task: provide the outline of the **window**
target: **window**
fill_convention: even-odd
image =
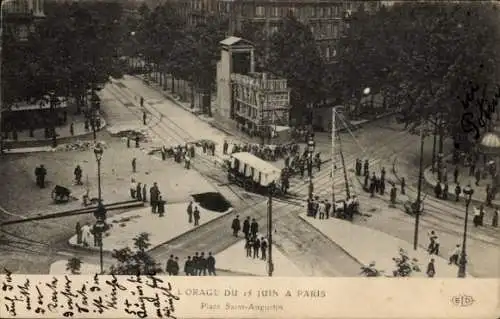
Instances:
[[[325,9],[325,13],[326,17],[331,17],[332,13],[332,8],[328,7],[326,8]]]
[[[265,15],[265,11],[263,6],[257,6],[255,9],[255,15],[258,17],[263,17]]]
[[[278,26],[272,26],[270,29],[270,33],[272,34],[277,32],[278,30]]]
[[[330,48],[328,47],[326,47],[325,54],[325,56],[327,59],[330,58]]]
[[[277,7],[272,7],[271,14],[271,16],[275,17],[279,16],[279,8]]]
[[[332,13],[333,17],[338,17],[339,15],[339,8],[338,6],[334,6],[332,9]]]
[[[335,24],[331,26],[333,27],[332,34],[335,39],[337,39],[339,38],[339,28],[338,24]]]
[[[325,11],[323,7],[319,8],[318,9],[318,17],[324,17],[325,15]]]

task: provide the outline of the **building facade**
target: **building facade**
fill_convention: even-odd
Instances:
[[[231,82],[233,93],[233,97],[234,119],[240,124],[249,132],[261,132],[263,127],[289,126],[290,94],[290,90],[287,85],[287,80],[268,73],[250,73],[246,75],[234,73],[231,76]]]
[[[34,22],[38,19],[45,17],[44,10],[44,0],[3,0],[1,5],[2,13],[3,33],[11,33],[14,37],[20,41],[27,41],[29,33],[35,28]]]
[[[379,1],[366,2],[362,1],[311,0],[218,0],[218,9],[219,13],[229,18],[230,29],[229,33],[232,34],[240,30],[245,23],[250,23],[263,30],[264,34],[270,35],[277,30],[281,19],[292,13],[302,24],[308,25],[316,40],[320,53],[325,61],[333,61],[338,57],[339,51],[338,41],[347,27],[348,27],[346,18],[353,12],[362,8],[367,11],[371,12],[377,10],[380,5]]]

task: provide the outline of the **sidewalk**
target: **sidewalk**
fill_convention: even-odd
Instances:
[[[405,249],[411,259],[415,257],[422,272],[413,272],[413,277],[427,277],[425,273],[430,257],[435,259],[436,278],[456,278],[458,270],[456,266],[452,266],[448,265],[448,261],[441,257],[433,255],[431,256],[424,250],[420,247],[415,252],[411,244],[382,232],[335,218],[324,220],[314,219],[301,213],[300,217],[338,245],[360,263],[364,265],[368,265],[372,262],[376,263],[375,268],[383,271],[386,276],[392,277],[392,271],[396,268],[392,258],[399,256],[399,248]],[[467,277],[471,278],[468,273]]]
[[[486,203],[486,184],[492,185],[491,178],[481,179],[478,186],[475,185],[476,180],[474,176],[469,176],[468,168],[461,167],[458,181],[462,189],[469,184],[474,191],[472,198],[472,202],[482,203]],[[435,187],[438,181],[437,178],[437,173],[432,173],[431,167],[427,167],[424,171],[424,179],[427,184],[432,187]],[[454,200],[456,196],[455,191],[456,184],[454,183],[453,176],[453,169],[450,174],[448,171],[448,184],[449,188],[448,191],[450,200]],[[493,207],[500,207],[500,200],[495,198],[492,202]],[[460,193],[460,199],[465,199],[464,193]]]
[[[52,138],[45,138],[43,128],[38,128],[33,131],[33,137],[29,137],[29,130],[25,130],[18,132],[18,136],[17,140],[12,139],[12,134],[9,134],[9,138],[4,139],[5,147],[5,153],[18,153],[41,152],[50,151],[52,142]],[[57,140],[58,144],[65,144],[77,139],[84,139],[92,136],[93,133],[91,129],[85,129],[85,121],[83,113],[79,115],[74,114],[77,107],[69,107],[67,111],[67,121],[65,124],[56,127]],[[102,130],[106,125],[106,124],[101,115],[101,127],[97,131]],[[70,128],[72,122],[74,134],[71,136]]]
[[[159,217],[158,214],[152,214],[150,207],[138,209],[114,216],[108,220],[108,224],[112,227],[104,234],[103,245],[103,251],[110,251],[128,247],[133,249],[133,238],[144,232],[149,233],[151,245],[148,250],[150,250],[156,247],[197,229],[201,226],[216,219],[224,216],[232,211],[232,208],[225,212],[221,213],[207,210],[203,208],[198,204],[193,202],[198,208],[200,212],[200,226],[195,228],[193,223],[188,223],[188,216],[186,210],[188,203],[183,203],[167,204],[165,208],[165,213],[164,217]],[[84,248],[83,246],[76,243],[76,234],[69,239],[69,245]],[[87,249],[93,250],[97,250],[100,248],[93,246],[93,237]]]
[[[216,268],[222,270],[240,273],[250,274],[260,276],[268,276],[268,265],[266,261],[259,259],[254,259],[246,256],[245,242],[244,238],[233,245],[215,255],[216,261]],[[303,277],[304,275],[297,267],[274,246],[273,247],[272,255],[273,259],[274,269],[273,276],[278,277]],[[259,238],[264,237],[268,237],[258,233]],[[244,237],[240,231],[240,237]],[[259,250],[259,257],[261,253]]]

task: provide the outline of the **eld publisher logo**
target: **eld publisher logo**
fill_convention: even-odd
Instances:
[[[461,307],[467,307],[472,305],[475,301],[473,297],[468,295],[459,295],[451,298],[451,302],[456,306]]]

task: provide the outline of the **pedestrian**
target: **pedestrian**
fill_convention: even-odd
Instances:
[[[259,254],[260,246],[261,246],[260,241],[258,237],[255,237],[253,243],[253,256],[254,260],[256,257],[257,259],[259,258]]]
[[[190,159],[191,161],[190,157],[186,151],[186,153],[184,159],[185,163],[185,167],[186,169],[190,169]]]
[[[136,198],[138,201],[142,201],[142,186],[140,182],[138,182],[136,186]]]
[[[40,188],[45,188],[45,177],[47,173],[47,172],[43,164],[39,166],[39,184]]]
[[[77,165],[74,170],[75,181],[77,185],[82,185],[82,180],[81,182],[82,174],[82,170],[80,166],[81,165]]]
[[[479,226],[483,226],[483,222],[485,213],[484,206],[483,204],[480,205],[479,214]]]
[[[474,161],[472,161],[469,167],[469,176],[474,176],[475,170],[476,172],[475,166],[476,168],[476,165]]]
[[[144,203],[147,202],[147,186],[145,183],[142,188],[142,200]]]
[[[454,171],[453,175],[454,177],[454,183],[457,184],[458,182],[459,170],[458,165],[456,165]]]
[[[178,276],[179,275],[179,271],[180,269],[178,257],[176,256],[173,262],[172,267],[172,272],[174,276]]]
[[[456,187],[455,188],[455,199],[458,203],[459,200],[459,197],[461,193],[461,188],[459,184],[457,183]]]
[[[192,205],[193,205],[192,201],[190,201],[187,207],[188,221],[188,223],[192,223],[193,211]]]
[[[143,125],[147,125],[147,116],[146,111],[143,111]]]
[[[256,237],[258,230],[259,226],[255,219],[256,218],[253,218],[251,223],[250,228],[251,237],[254,238]]]
[[[245,236],[245,239],[247,239],[249,238],[250,230],[250,218],[248,215],[247,217],[243,223],[243,228],[242,230]]]
[[[157,202],[156,202],[158,214],[159,214],[159,217],[163,217],[165,212],[165,207],[166,201],[162,199],[162,196],[160,195],[159,194],[158,198]]]
[[[327,200],[325,200],[325,217],[327,220],[330,216],[330,211],[332,207],[332,204]]]
[[[233,220],[231,227],[233,231],[233,235],[234,237],[238,237],[238,233],[241,228],[239,217],[239,215],[237,215]]]
[[[442,190],[440,182],[437,182],[435,188],[434,186],[434,190],[436,198],[441,198]]]
[[[364,185],[363,187],[365,191],[369,191],[368,184],[369,186],[369,174],[368,174],[364,176]]]
[[[365,160],[364,165],[364,174],[365,176],[368,175],[369,171],[369,164],[368,160]]]
[[[487,184],[486,187],[486,201],[485,201],[487,206],[490,207],[492,206],[492,190],[489,184]]]
[[[170,254],[170,257],[167,261],[166,266],[166,271],[170,277],[171,275],[172,277],[173,273],[174,256]]]
[[[429,263],[428,264],[426,273],[429,278],[431,278],[435,276],[435,269],[434,260],[435,259],[431,258]]]
[[[434,230],[433,230],[428,233],[429,243],[428,248],[427,250],[429,254],[432,254],[432,252],[434,248],[434,243],[436,236],[436,234]]]
[[[449,259],[449,265],[453,264],[458,265],[458,262],[461,251],[460,246],[458,243],[452,252],[451,255]]]
[[[245,243],[246,257],[250,257],[252,256],[253,240],[250,236],[249,238],[247,238]]]
[[[74,125],[73,121],[70,125],[70,135],[73,136],[74,136]]]
[[[499,210],[500,209],[496,208],[493,214],[492,221],[492,227],[498,227],[498,220],[499,214]]]
[[[141,95],[140,100],[140,106],[143,107],[144,101],[144,99]]]
[[[448,198],[449,187],[448,182],[445,182],[444,185],[442,192],[442,198],[443,200],[447,200]]]
[[[436,235],[435,234],[434,238],[432,250],[431,249],[430,254],[439,255],[439,247],[440,249],[439,237]]]
[[[134,157],[131,162],[132,168],[132,172],[135,173],[136,173],[136,165],[137,161],[135,157]]]
[[[136,193],[137,185],[134,178],[132,178],[131,181],[130,188],[130,192],[131,198],[135,199],[136,197]]]
[[[193,264],[192,271],[192,275],[194,276],[198,276],[200,266],[199,265],[199,254],[200,253],[196,252],[192,259],[192,266]]]
[[[267,250],[268,246],[267,242],[264,237],[262,237],[260,242],[261,254],[261,258],[262,260],[266,260],[267,258]]]
[[[404,176],[401,180],[401,194],[404,195],[405,195],[405,188],[406,184]]]
[[[127,148],[130,148],[130,140],[131,140],[129,135],[128,137],[127,135]]]
[[[385,167],[382,167],[381,172],[381,180],[384,181],[385,181],[385,177],[386,173]]]
[[[192,274],[192,267],[193,267],[192,263],[191,256],[188,256],[186,262],[185,260],[184,269],[185,276],[191,276]]]
[[[135,138],[135,147],[138,148],[139,148],[139,143],[140,139],[139,135],[136,135]]]
[[[380,182],[380,194],[383,195],[385,194],[385,181],[384,179],[380,179],[379,184]]]
[[[393,184],[390,191],[390,200],[392,205],[395,205],[396,203],[397,190],[394,184]]]
[[[152,208],[152,213],[156,213],[157,207],[157,201],[160,194],[160,192],[156,182],[154,182],[152,187],[150,189],[150,204]]]
[[[206,261],[208,273],[209,276],[216,276],[216,271],[215,264],[216,266],[216,261],[214,257],[210,251]]]
[[[76,229],[77,243],[79,246],[82,242],[82,227],[80,223],[78,221],[76,224]]]
[[[205,257],[204,252],[201,252],[201,254],[198,260],[199,266],[199,271],[198,275],[201,276],[206,276],[207,266],[207,261]]]
[[[322,201],[318,204],[319,218],[320,219],[324,219],[325,217],[325,205],[324,201]]]
[[[476,179],[475,184],[477,186],[479,186],[479,182],[481,177],[481,172],[479,168],[478,167],[475,171],[475,181]]]
[[[480,213],[479,208],[478,210],[475,206],[474,208],[474,212],[473,221],[474,226],[477,227],[480,225]]]
[[[200,215],[200,211],[199,211],[197,206],[195,206],[193,214],[194,220],[194,226],[198,226],[199,225]]]

